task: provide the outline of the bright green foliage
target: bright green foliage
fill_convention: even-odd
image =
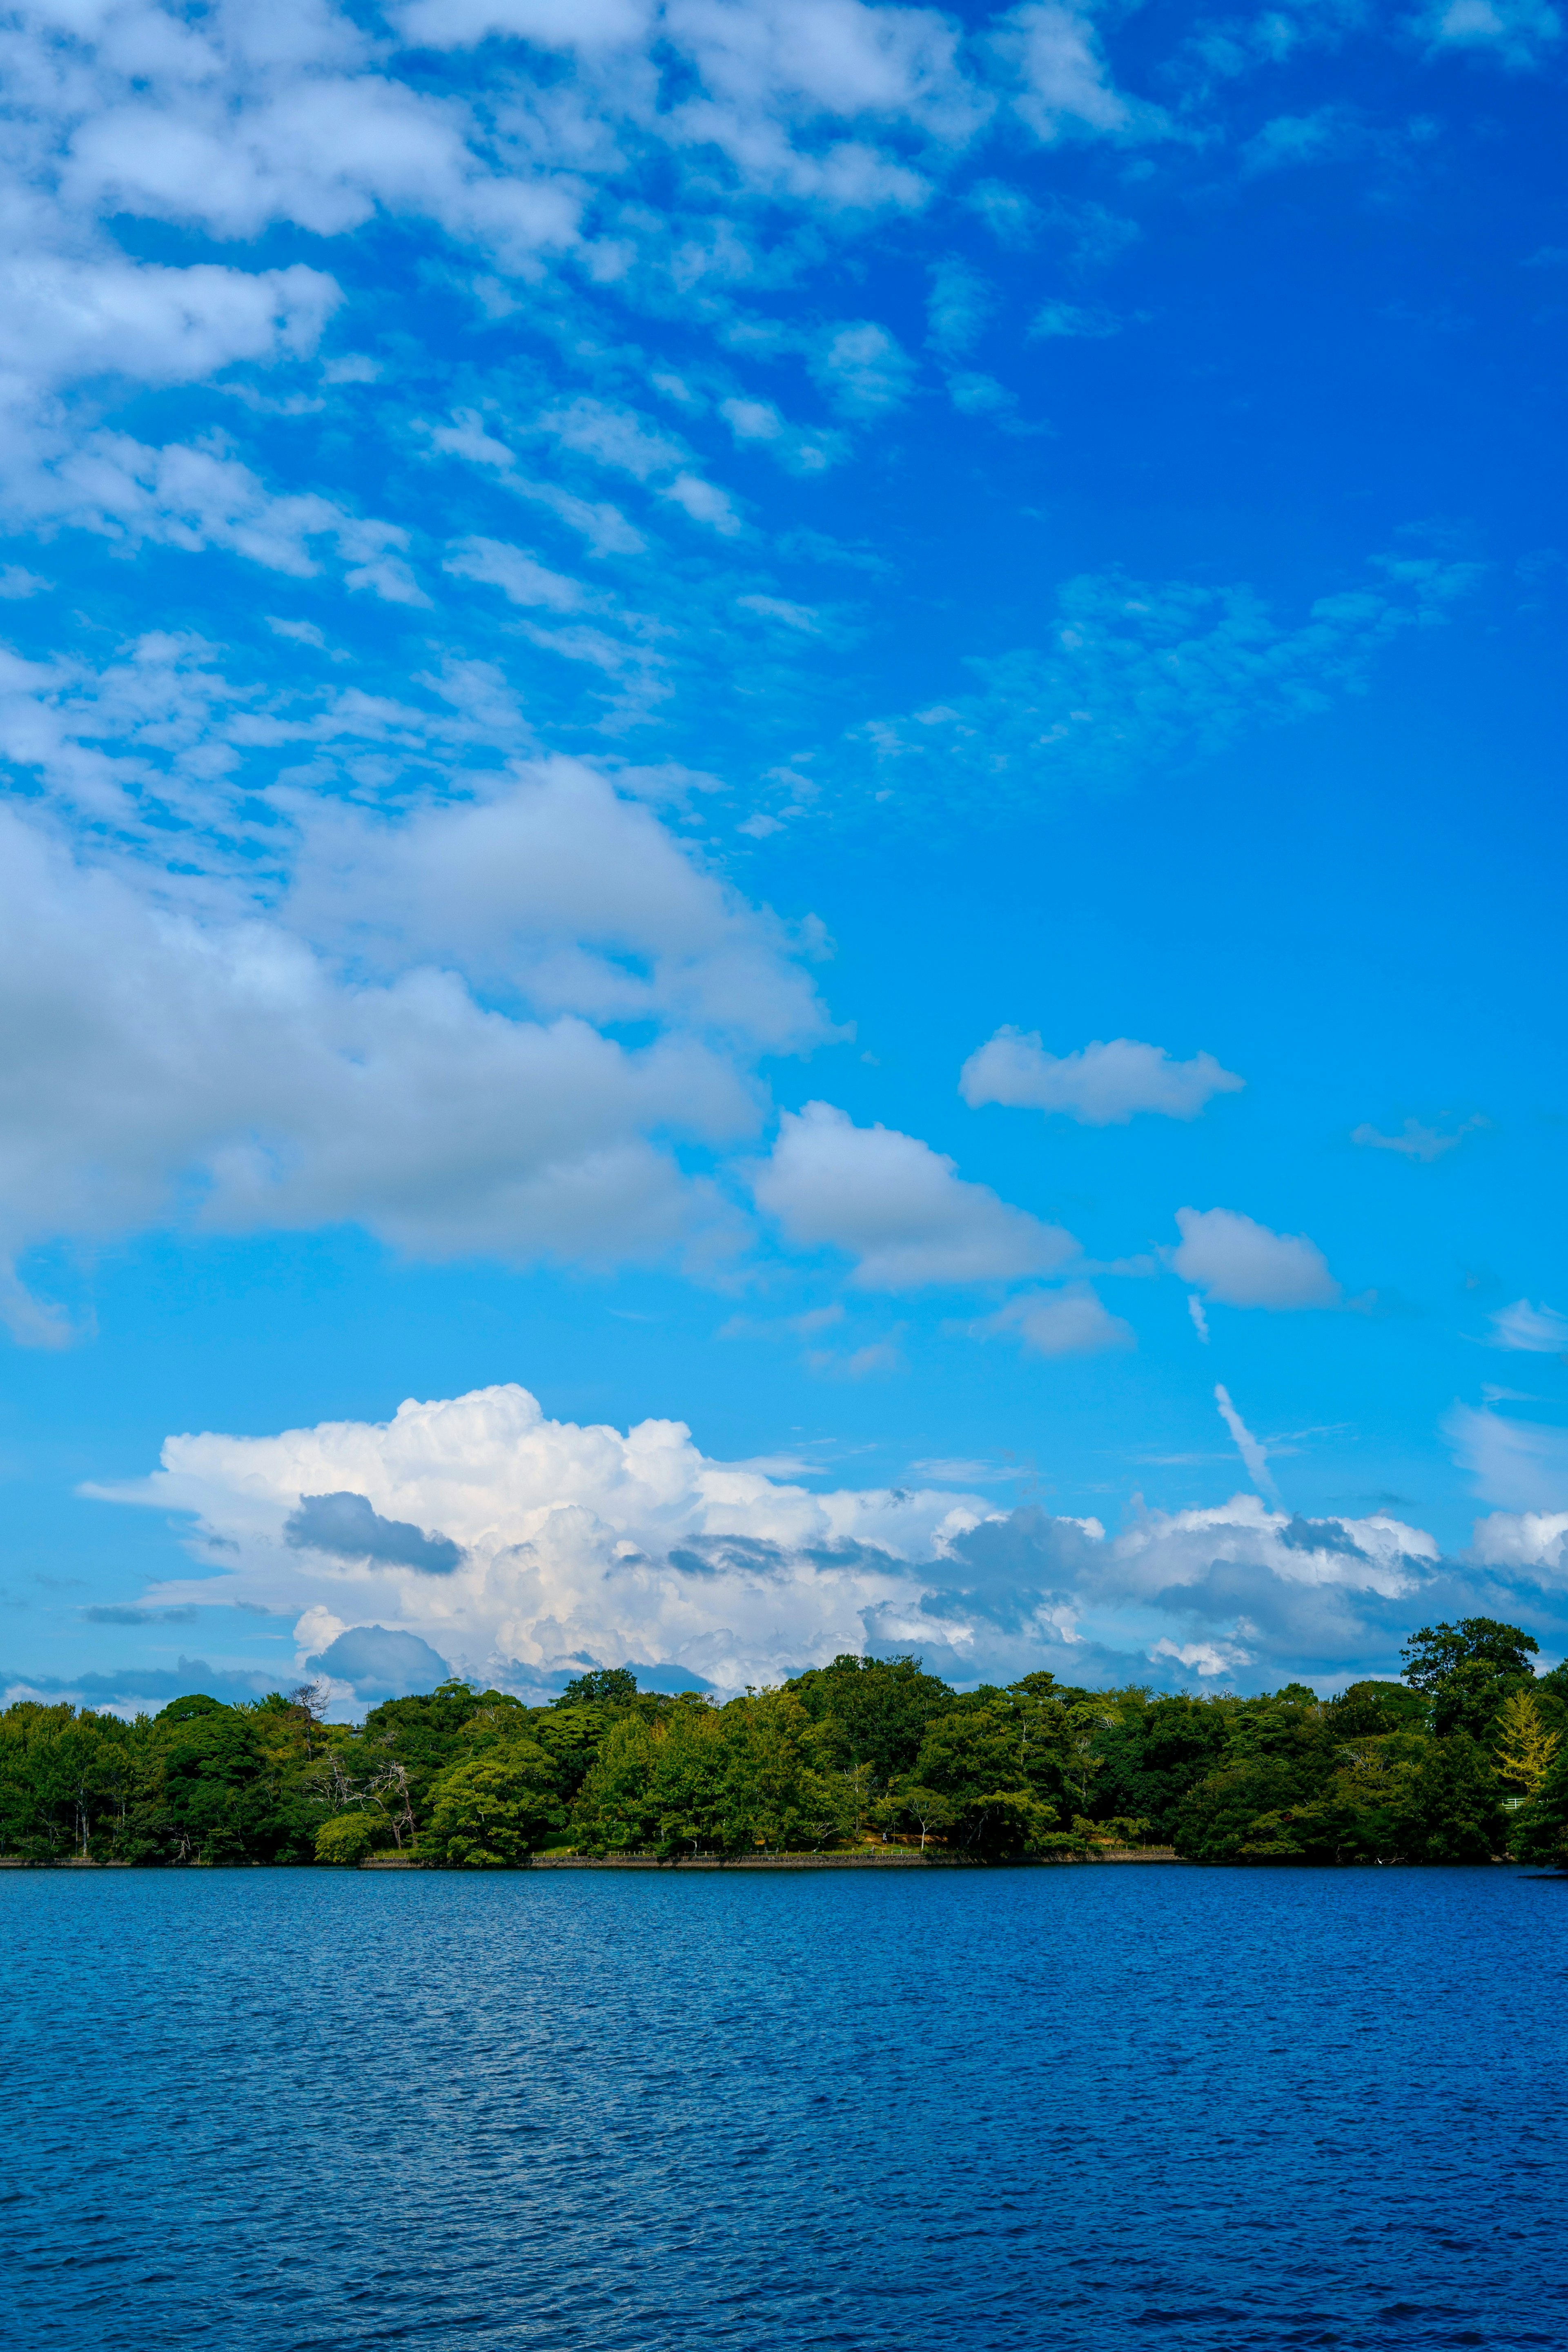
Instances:
[[[1498,1771],[1510,1788],[1533,1797],[1542,1786],[1563,1739],[1558,1732],[1549,1729],[1537,1702],[1528,1690],[1512,1691],[1501,1703],[1495,1722],[1495,1761]]]
[[[376,1815],[367,1811],[342,1812],[325,1822],[315,1834],[315,1853],[317,1861],[335,1864],[355,1864],[391,1843],[384,1824]]]
[[[420,1841],[420,1854],[435,1861],[474,1867],[501,1867],[516,1864],[564,1822],[552,1760],[536,1742],[521,1738],[494,1745],[474,1761],[454,1765],[434,1781],[429,1791],[429,1819]]]
[[[573,1817],[582,1842],[603,1853],[647,1846],[667,1854],[816,1847],[853,1828],[864,1784],[853,1774],[821,1770],[819,1728],[788,1688],[739,1698],[721,1709],[684,1695],[660,1721],[623,1718],[607,1736]]]

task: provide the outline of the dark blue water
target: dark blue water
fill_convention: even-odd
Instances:
[[[1568,1885],[1506,1871],[1233,1872],[1105,1867],[879,1878],[837,1874],[8,1874],[0,1879],[5,2139],[0,2208],[0,2339],[15,2347],[357,2347],[377,2346],[888,2347],[888,2352],[987,2352],[987,2347],[1565,2346],[1568,2336]]]

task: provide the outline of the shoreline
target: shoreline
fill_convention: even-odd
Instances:
[[[1169,1848],[1114,1850],[1079,1855],[1016,1855],[991,1861],[976,1857],[893,1849],[837,1853],[776,1853],[734,1855],[658,1856],[650,1853],[602,1856],[574,1853],[538,1853],[512,1867],[524,1871],[559,1869],[673,1871],[677,1870],[961,1869],[1069,1866],[1124,1863],[1194,1866]],[[395,1871],[456,1871],[462,1867],[396,1853],[369,1857],[353,1865],[310,1863],[136,1863],[70,1856],[49,1862],[0,1855],[0,1870],[247,1870],[251,1869]]]

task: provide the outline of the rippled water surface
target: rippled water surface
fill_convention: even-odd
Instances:
[[[1568,2346],[1568,1885],[1507,1871],[1236,1872],[1103,1867],[900,1876],[619,1874],[13,1873],[0,1877],[5,2139],[0,2162],[0,2333],[8,2347],[493,2346],[939,2348],[1536,2346]]]

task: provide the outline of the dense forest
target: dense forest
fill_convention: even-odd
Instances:
[[[545,1707],[458,1681],[375,1706],[359,1727],[326,1722],[312,1685],[237,1706],[195,1694],[134,1719],[26,1701],[0,1712],[0,1854],[26,1861],[169,1864],[353,1864],[384,1853],[452,1866],[512,1867],[541,1849],[682,1855],[845,1850],[888,1841],[970,1862],[1082,1856],[1105,1844],[1163,1844],[1199,1863],[1475,1863],[1509,1855],[1568,1869],[1568,1666],[1535,1675],[1536,1642],[1515,1626],[1474,1617],[1415,1633],[1401,1682],[1362,1681],[1326,1703],[1300,1684],[1258,1697],[1159,1696],[1143,1687],[1092,1691],[1035,1675],[960,1694],[910,1658],[847,1656],[728,1704],[640,1692],[628,1670],[586,1673]]]

